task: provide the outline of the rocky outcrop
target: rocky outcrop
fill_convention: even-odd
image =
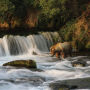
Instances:
[[[22,67],[29,68],[27,69],[37,68],[36,63],[34,60],[15,60],[17,61],[13,61],[3,64],[3,66],[9,66]]]
[[[78,78],[76,79],[72,79],[60,81],[55,81],[57,82],[52,83],[49,85],[51,88],[51,90],[65,90],[78,89],[90,89],[90,78]]]

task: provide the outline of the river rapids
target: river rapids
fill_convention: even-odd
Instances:
[[[52,38],[58,33],[52,33],[50,34],[46,33],[42,33],[44,34],[36,35],[31,35],[24,37],[26,36],[17,36],[7,35],[2,38],[0,38],[0,90],[51,90],[51,88],[49,86],[50,83],[60,80],[65,80],[70,79],[81,78],[90,77],[90,66],[84,67],[72,67],[71,62],[72,60],[76,60],[79,58],[81,58],[86,59],[88,64],[90,64],[90,62],[87,56],[82,56],[68,57],[62,60],[60,60],[55,57],[51,57],[50,52],[49,54],[49,49],[52,44],[53,46],[53,40]],[[36,61],[37,65],[37,68],[41,70],[42,71],[37,70],[33,71],[28,69],[22,68],[18,68],[12,67],[6,66],[8,67],[2,66],[2,65],[7,62],[15,60],[28,60],[26,59],[31,59]],[[35,55],[33,54],[36,53]]]

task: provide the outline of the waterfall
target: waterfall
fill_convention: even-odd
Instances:
[[[3,41],[4,40],[0,39],[0,56],[4,56],[5,54],[5,50],[4,46]]]
[[[49,52],[49,49],[52,44],[53,46],[53,38],[55,37],[56,33],[55,31],[55,33],[51,32],[52,33],[48,32],[42,32],[44,33],[40,33],[36,35],[31,35],[24,37],[26,36],[19,36],[7,35],[2,38],[0,38],[0,57],[5,56],[14,56],[18,55],[31,54],[34,52],[38,54],[38,53],[42,52],[40,53],[45,52]]]

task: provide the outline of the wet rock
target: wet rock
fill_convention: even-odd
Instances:
[[[54,83],[55,87],[51,85],[50,84],[51,90],[67,90],[76,89],[78,87],[73,85],[71,86],[67,84],[63,84],[57,85],[59,84],[55,84]]]
[[[32,54],[35,55],[39,55],[37,53],[33,51]]]
[[[52,83],[49,85],[51,88],[51,90],[65,90],[78,89],[90,89],[90,77],[86,78],[82,78],[72,79],[60,81],[55,81],[57,82]]]
[[[86,61],[82,60],[79,60],[71,62],[72,66],[75,67],[80,66],[81,67],[85,67],[87,65]]]
[[[70,90],[69,86],[65,84],[62,84],[58,86],[56,84],[56,86],[51,89],[53,90]]]
[[[3,64],[3,66],[11,66],[20,67],[24,67],[30,69],[31,67],[31,69],[35,68],[36,70],[37,67],[36,62],[33,60],[15,60],[17,61],[13,61]]]

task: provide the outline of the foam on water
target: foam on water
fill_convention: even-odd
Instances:
[[[0,90],[49,90],[51,89],[46,86],[36,86],[36,87],[29,84],[18,84],[20,85],[16,84],[17,85],[14,84],[2,81],[0,81]]]
[[[75,78],[79,78],[90,77],[90,66],[84,67],[77,67],[79,68],[72,67],[70,59],[75,60],[77,60],[79,58],[83,58],[83,56],[75,57],[74,57],[67,59],[67,58],[61,61],[55,58],[56,57],[51,57],[49,53],[49,49],[50,47],[53,43],[52,36],[56,35],[56,33],[54,34],[48,34],[43,33],[42,35],[30,35],[26,37],[16,36],[6,36],[0,39],[0,90],[21,90],[19,89],[26,90],[50,90],[49,86],[48,88],[49,83],[55,81],[59,80],[63,80]],[[28,60],[26,59],[31,59],[35,60],[37,64],[37,68],[42,70],[41,72],[39,71],[32,71],[27,69],[17,68],[19,69],[12,67],[2,67],[3,63],[4,63],[15,60]],[[36,79],[31,81],[32,76],[33,77],[37,78]],[[33,55],[33,52],[37,53],[35,54],[37,55]],[[90,63],[89,60],[88,63]],[[35,86],[34,84],[35,82]]]
[[[82,67],[76,68],[71,66],[71,62],[70,64],[71,61],[66,61],[68,60],[62,61],[53,61],[56,59],[52,57],[49,57],[48,54],[46,58],[46,56],[34,56],[30,57],[35,60],[36,60],[38,68],[39,69],[44,70],[40,72],[38,71],[33,71],[26,69],[18,69],[10,67],[0,67],[0,82],[4,81],[2,82],[4,82],[2,86],[0,86],[0,90],[5,90],[6,87],[7,89],[8,90],[13,90],[11,89],[20,90],[18,89],[22,88],[22,90],[46,90],[44,89],[49,90],[48,83],[59,80],[64,80],[76,78],[81,78],[90,77],[90,66],[84,67],[86,68]],[[35,86],[30,83],[29,83],[28,79],[32,77],[32,76],[44,78],[46,80],[43,83],[37,86]],[[17,80],[21,80],[20,83],[16,84],[18,83],[13,83],[11,82],[12,80],[16,82]],[[25,79],[28,80],[23,83],[22,79]],[[29,56],[28,58],[30,58]],[[43,88],[44,87],[46,88]]]

